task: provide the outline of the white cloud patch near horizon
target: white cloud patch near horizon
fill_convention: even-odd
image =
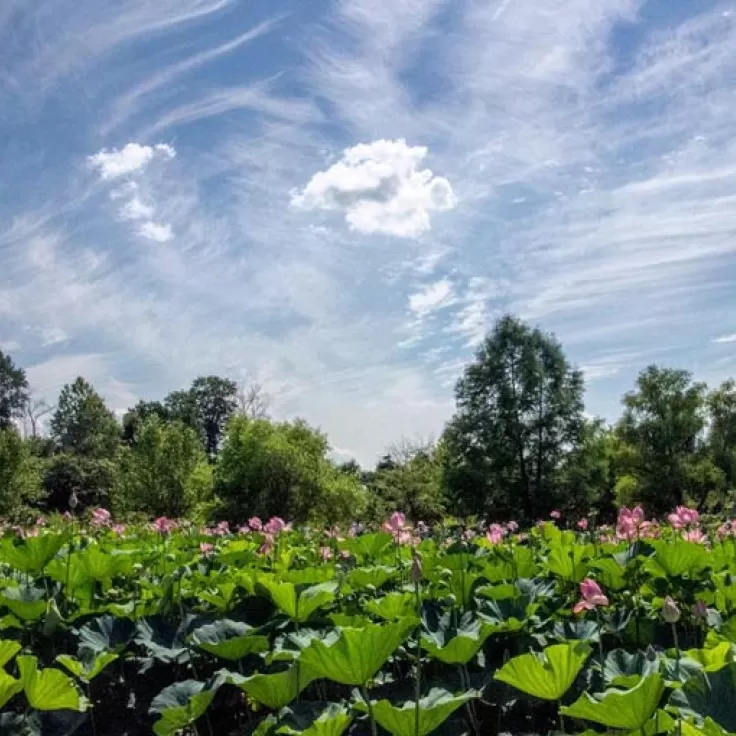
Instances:
[[[415,238],[431,229],[430,213],[453,209],[458,201],[447,178],[434,175],[430,169],[419,169],[429,150],[422,146],[409,146],[404,139],[393,140],[381,140],[357,145],[344,151],[341,159],[326,170],[316,173],[301,192],[293,192],[291,202],[295,208],[306,210],[336,210],[345,212],[345,219],[351,229],[366,234],[378,233],[405,238]]]

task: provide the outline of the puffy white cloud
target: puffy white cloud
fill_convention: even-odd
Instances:
[[[433,283],[425,285],[421,290],[411,295],[409,299],[410,310],[416,315],[420,317],[424,317],[436,310],[449,306],[455,302],[452,283],[447,279],[443,279]]]
[[[378,233],[410,238],[419,236],[430,229],[430,212],[452,209],[456,205],[457,199],[449,181],[420,166],[429,150],[422,146],[409,147],[404,139],[394,140],[380,140],[346,149],[341,159],[326,170],[316,173],[303,190],[292,194],[292,206],[307,210],[342,210],[351,229],[367,234]]]
[[[724,344],[736,343],[736,333],[732,334],[723,335],[712,340],[713,343]]]
[[[138,231],[141,236],[147,239],[162,243],[170,241],[173,237],[173,233],[171,225],[167,223],[163,223],[161,224],[150,221],[142,224]]]
[[[97,170],[103,180],[110,180],[142,171],[156,158],[171,159],[176,155],[175,149],[167,144],[158,144],[153,147],[132,142],[125,145],[121,150],[115,149],[109,151],[104,149],[93,155],[88,157],[88,161],[91,167]]]

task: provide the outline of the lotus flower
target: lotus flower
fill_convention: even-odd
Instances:
[[[555,520],[559,520],[561,517],[561,512],[558,510],[554,510],[550,512],[550,517]]]
[[[319,552],[320,556],[323,561],[327,561],[331,560],[333,556],[333,550],[329,547],[323,546],[319,548]]]
[[[586,518],[582,518],[577,522],[577,526],[581,531],[585,531],[588,529],[589,523],[588,519]]]
[[[118,536],[122,536],[126,530],[126,524],[116,523],[111,528],[114,534]]]
[[[258,532],[262,530],[263,525],[261,519],[255,516],[248,520],[248,526],[250,530]]]
[[[213,544],[206,542],[201,542],[199,546],[200,553],[206,556],[210,555],[213,552],[214,548]]]
[[[573,613],[577,614],[585,610],[593,610],[601,606],[609,606],[609,599],[603,593],[597,582],[589,578],[587,578],[580,583],[581,600],[573,606]]]
[[[505,531],[501,525],[497,524],[492,524],[486,533],[486,537],[491,544],[494,545],[500,544],[504,540]]]
[[[175,521],[164,516],[162,516],[154,520],[152,527],[154,531],[163,534],[168,534],[176,528],[176,523]]]
[[[290,529],[290,525],[285,522],[281,517],[271,517],[263,527],[263,531],[271,535],[277,534],[283,531],[287,531]]]
[[[698,618],[703,620],[707,620],[708,614],[708,610],[707,606],[703,600],[697,600],[694,606],[693,611],[694,618]]]
[[[617,536],[621,539],[629,540],[638,535],[639,530],[644,521],[644,512],[642,506],[638,506],[633,509],[622,507],[619,511],[617,522]]]
[[[703,544],[707,542],[708,540],[707,536],[703,533],[701,529],[696,528],[688,530],[682,532],[682,536],[684,540],[690,542]]]
[[[506,528],[510,533],[514,533],[518,531],[519,526],[517,522],[513,520],[511,520],[506,524]]]
[[[680,610],[674,600],[668,595],[664,600],[662,607],[662,617],[666,623],[674,624],[678,622],[681,616]]]
[[[93,526],[99,528],[108,526],[111,522],[111,516],[110,512],[106,509],[99,507],[92,512],[92,522]]]
[[[392,514],[389,520],[383,524],[383,529],[388,532],[393,534],[397,534],[404,530],[406,526],[406,518],[404,514],[397,511]]]
[[[260,555],[261,554],[265,555],[270,554],[273,549],[275,545],[274,536],[270,534],[266,533],[264,541],[258,551]]]
[[[698,523],[699,517],[699,513],[697,510],[688,508],[684,506],[677,506],[675,511],[668,515],[668,520],[674,529],[680,529]]]

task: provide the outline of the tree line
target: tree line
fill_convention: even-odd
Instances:
[[[82,507],[106,506],[120,517],[185,516],[204,523],[214,518],[241,524],[251,516],[282,516],[302,523],[331,524],[360,519],[377,520],[398,509],[414,520],[435,521],[449,515],[531,523],[557,509],[572,519],[591,515],[602,521],[612,519],[618,506],[642,503],[650,514],[659,515],[684,502],[705,511],[729,513],[736,498],[736,385],[732,379],[711,390],[686,371],[652,364],[640,372],[632,390],[622,398],[622,415],[612,424],[585,414],[583,374],[569,362],[557,338],[508,315],[495,324],[455,386],[456,409],[438,440],[397,442],[370,470],[354,462],[334,463],[326,434],[301,419],[277,422],[268,415],[268,397],[257,384],[242,390],[233,380],[216,376],[198,377],[188,389],[174,391],[159,401],[140,401],[118,420],[95,389],[82,377],[63,387],[54,407],[31,396],[25,371],[0,351],[0,516],[21,522],[42,513],[67,511],[71,498]]]

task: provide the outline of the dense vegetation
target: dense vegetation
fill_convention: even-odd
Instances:
[[[198,377],[188,389],[175,391],[159,401],[140,401],[118,422],[95,389],[81,377],[64,388],[53,407],[31,396],[25,372],[0,352],[0,517],[31,522],[39,513],[66,512],[73,493],[82,509],[104,505],[120,517],[169,515],[203,521],[223,518],[236,525],[254,514],[267,517],[275,514],[318,525],[363,519],[374,522],[399,509],[413,521],[436,522],[446,514],[532,523],[557,508],[569,516],[594,514],[598,522],[614,519],[617,506],[640,503],[653,515],[687,502],[702,511],[725,512],[732,508],[736,486],[736,384],[731,380],[710,391],[685,371],[658,366],[647,366],[623,401],[623,415],[613,425],[585,416],[583,375],[570,364],[556,339],[509,316],[498,322],[456,384],[456,411],[437,442],[400,441],[370,470],[353,462],[337,465],[330,458],[328,437],[302,420],[279,422],[269,419],[267,396],[255,385],[242,391],[233,381],[215,376]]]
[[[540,733],[724,735],[736,732],[736,547],[736,526],[702,524],[697,510],[679,507],[663,525],[647,520],[639,507],[621,510],[615,528],[593,527],[585,517],[573,532],[556,518],[520,534],[515,523],[479,527],[411,524],[398,512],[379,531],[291,529],[281,518],[257,519],[232,532],[226,522],[205,529],[161,517],[152,524],[125,527],[101,507],[78,517],[75,512],[53,527],[40,524],[0,538],[0,733],[14,735],[213,734],[302,734],[306,736]]]

